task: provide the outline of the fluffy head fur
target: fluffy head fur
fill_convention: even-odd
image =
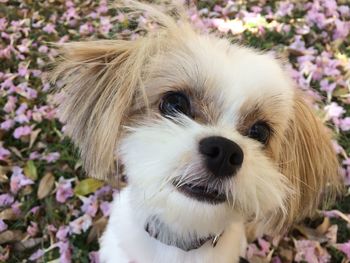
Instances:
[[[327,130],[303,99],[304,94],[297,90],[278,60],[266,54],[247,48],[231,44],[227,40],[197,33],[185,19],[177,21],[155,8],[131,1],[132,8],[148,12],[149,18],[161,25],[159,29],[133,41],[119,40],[92,41],[63,44],[61,48],[62,56],[53,74],[53,80],[62,79],[65,98],[59,108],[60,118],[66,123],[67,131],[79,148],[87,174],[100,179],[116,180],[117,164],[123,164],[129,180],[130,204],[142,220],[155,215],[184,238],[193,234],[202,235],[220,232],[237,214],[247,222],[252,220],[263,224],[264,231],[272,230],[278,231],[298,220],[311,215],[327,196],[333,198],[339,189],[338,162]],[[212,175],[206,170],[198,150],[198,141],[209,136],[222,136],[236,142],[244,151],[244,160],[241,168],[235,176],[225,181],[219,179],[208,185],[225,193],[228,201],[217,205],[200,202],[190,198],[177,191],[172,183],[175,179],[179,185],[187,183],[205,184]],[[194,119],[180,114],[170,119],[159,114],[159,105],[164,95],[170,91],[181,91],[189,97],[194,113]],[[247,137],[248,130],[256,121],[264,121],[272,128],[272,134],[266,146],[257,141]]]

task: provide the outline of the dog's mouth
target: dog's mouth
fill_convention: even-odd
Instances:
[[[225,202],[227,199],[225,194],[215,189],[211,188],[210,188],[206,185],[200,185],[188,183],[189,184],[181,184],[181,186],[178,182],[174,181],[173,184],[179,192],[180,192],[189,197],[201,202],[205,202],[213,204],[217,204]]]

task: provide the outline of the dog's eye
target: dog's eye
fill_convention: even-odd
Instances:
[[[186,95],[180,92],[170,92],[165,94],[159,106],[159,109],[161,113],[165,116],[173,116],[177,114],[177,113],[181,113],[190,117],[192,117],[190,101]]]
[[[260,122],[256,122],[250,129],[247,136],[258,141],[262,143],[262,144],[266,144],[270,136],[270,132],[271,132],[270,128],[267,123],[258,121]]]

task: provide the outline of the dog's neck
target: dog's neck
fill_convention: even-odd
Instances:
[[[207,242],[210,241],[213,247],[215,247],[222,233],[216,234],[209,234],[206,236],[199,236],[195,233],[189,233],[186,235],[180,235],[173,230],[156,216],[151,216],[146,222],[145,226],[145,230],[150,236],[167,245],[173,246],[183,250],[188,251],[199,248]]]

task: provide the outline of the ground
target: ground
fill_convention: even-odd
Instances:
[[[0,0],[0,262],[97,262],[98,237],[107,220],[112,194],[119,191],[93,179],[86,179],[77,153],[70,141],[64,135],[64,128],[57,119],[47,79],[47,73],[57,53],[52,43],[86,39],[123,38],[136,38],[148,24],[145,16],[130,19],[118,10],[107,6],[107,1],[52,0],[48,1],[22,0]],[[309,93],[314,100],[315,109],[322,119],[334,132],[334,145],[342,165],[342,174],[346,188],[350,183],[350,116],[350,81],[350,4],[349,0],[277,1],[256,0],[222,1],[206,1],[190,3],[188,15],[193,24],[202,31],[210,31],[236,42],[273,52],[287,61],[289,70],[299,87]],[[328,210],[320,210],[316,217],[296,226],[287,236],[274,238],[264,237],[249,245],[247,256],[253,262],[350,262],[350,198],[347,194]]]

